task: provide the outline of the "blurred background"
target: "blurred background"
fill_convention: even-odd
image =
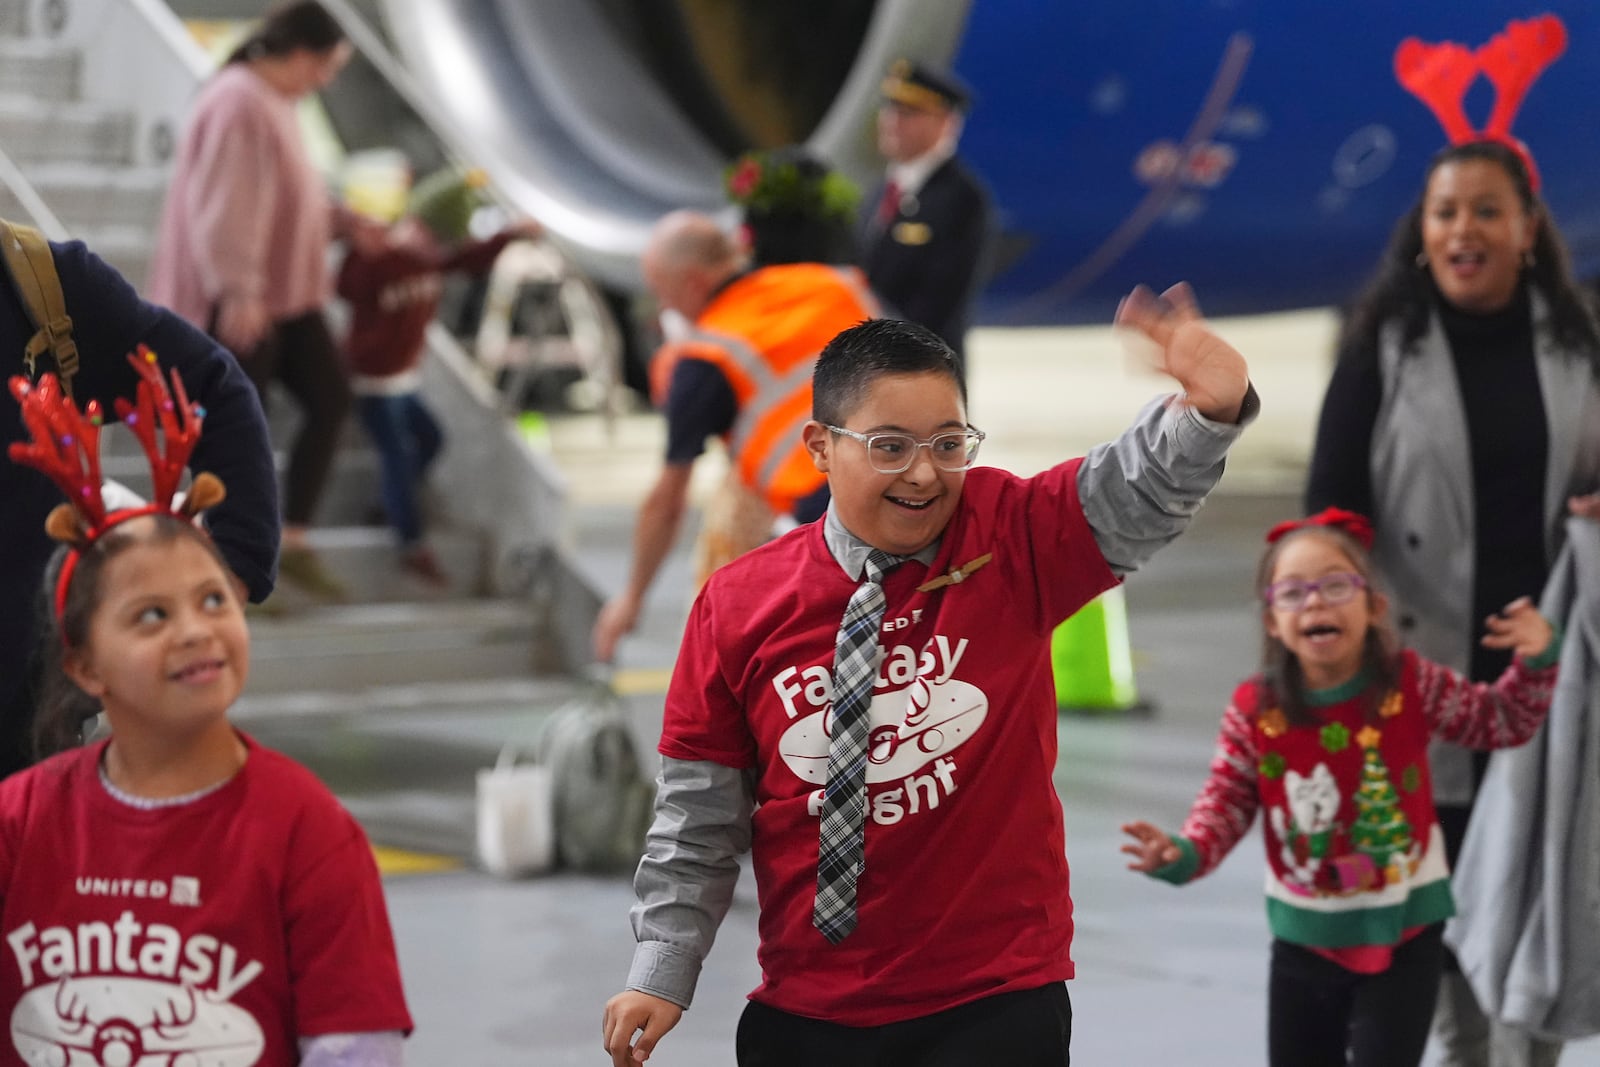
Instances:
[[[975,93],[960,152],[992,193],[999,233],[968,349],[974,423],[989,431],[983,461],[1029,474],[1115,434],[1161,385],[1125,356],[1107,323],[1132,285],[1190,281],[1222,332],[1246,354],[1265,405],[1196,531],[1129,584],[1132,665],[1154,714],[1062,719],[1062,783],[1080,916],[1077,1047],[1084,1063],[1245,1064],[1260,1058],[1266,943],[1252,854],[1178,899],[1119,870],[1115,822],[1134,815],[1175,823],[1202,779],[1221,702],[1255,657],[1248,577],[1262,527],[1297,510],[1341,308],[1360,289],[1444,137],[1436,117],[1396,81],[1393,56],[1403,38],[1483,43],[1514,19],[1557,13],[1569,43],[1529,92],[1512,128],[1538,159],[1545,197],[1585,280],[1600,275],[1599,9],[1592,4],[1369,0],[1293,5],[1247,0],[1092,2],[921,0],[324,0],[357,48],[349,68],[301,109],[304,131],[329,185],[353,208],[386,220],[399,214],[412,181],[447,164],[482,170],[488,187],[471,229],[484,236],[520,216],[538,220],[545,237],[509,247],[486,280],[450,279],[423,365],[424,392],[448,433],[428,504],[448,583],[426,586],[391,569],[371,447],[349,426],[313,538],[352,593],[351,603],[321,606],[285,589],[252,624],[257,652],[241,724],[323,774],[380,844],[416,1015],[413,1063],[601,1063],[597,1019],[628,967],[627,879],[568,873],[507,885],[474,870],[474,776],[509,745],[533,744],[543,718],[587,692],[588,636],[598,607],[625,575],[633,510],[659,466],[665,432],[648,399],[648,363],[662,336],[637,263],[651,224],[680,206],[736,217],[723,196],[722,171],[744,150],[802,142],[865,189],[882,174],[872,131],[884,70],[900,56],[953,68]],[[0,0],[0,215],[84,242],[142,286],[175,148],[196,90],[264,8],[247,0]],[[732,1025],[753,976],[753,893],[747,881],[686,1022],[653,1063],[731,1063]],[[691,580],[675,557],[613,675],[648,763]],[[1479,123],[1499,100],[1481,79],[1464,102]],[[723,478],[716,457],[695,469],[696,502]],[[275,440],[293,434],[293,406],[274,406]],[[1576,1045],[1562,1063],[1600,1065],[1600,1051]],[[1149,1028],[1151,1009],[1177,1025]]]

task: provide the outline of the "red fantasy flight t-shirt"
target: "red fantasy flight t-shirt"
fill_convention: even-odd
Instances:
[[[110,796],[97,776],[105,743],[64,753],[0,784],[0,937],[0,1008],[6,1029],[0,1040],[0,1065],[194,1063],[214,1067],[289,1067],[300,1062],[296,1039],[324,1034],[411,1030],[393,942],[373,854],[360,828],[322,784],[300,765],[247,739],[248,759],[238,775],[212,794],[176,807],[141,811]]]
[[[859,579],[846,574],[825,545],[822,522],[810,524],[727,565],[713,575],[691,612],[666,705],[661,754],[758,771],[752,852],[759,890],[761,984],[751,998],[783,1011],[853,1026],[871,1026],[923,1016],[980,998],[1072,977],[1072,912],[1061,806],[1051,779],[1057,756],[1057,713],[1049,657],[1050,635],[1057,624],[1115,582],[1081,510],[1074,460],[1026,480],[989,467],[972,470],[932,567],[909,560],[888,573],[881,670],[871,706],[865,863],[858,890],[858,926],[841,944],[831,945],[812,925],[821,801],[827,775],[831,673],[839,621]],[[958,568],[963,580],[921,593],[916,587]]]

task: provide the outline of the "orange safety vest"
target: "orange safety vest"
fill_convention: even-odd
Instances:
[[[715,364],[733,389],[739,412],[726,438],[730,459],[741,480],[763,496],[778,514],[790,513],[797,502],[821,488],[827,478],[813,464],[802,443],[801,430],[812,414],[812,370],[823,347],[843,330],[881,314],[860,270],[804,262],[760,268],[738,279],[717,295],[700,315],[687,339],[664,347],[653,362],[652,377],[661,402],[678,358],[698,358]]]

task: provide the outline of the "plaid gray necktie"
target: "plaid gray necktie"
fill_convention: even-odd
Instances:
[[[864,820],[866,805],[866,765],[870,707],[877,670],[878,634],[887,603],[882,584],[884,574],[901,560],[876,548],[867,559],[863,581],[848,602],[838,634],[833,672],[833,716],[827,786],[822,809],[817,888],[812,922],[829,941],[837,944],[856,927],[856,890],[863,863]]]

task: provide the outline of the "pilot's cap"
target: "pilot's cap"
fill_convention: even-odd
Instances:
[[[905,59],[899,59],[894,62],[880,88],[884,99],[908,107],[925,111],[967,111],[971,102],[971,93],[968,87],[953,74]]]

